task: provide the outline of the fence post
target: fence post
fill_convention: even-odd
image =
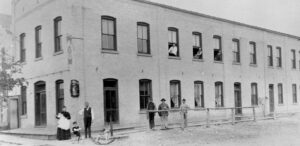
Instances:
[[[206,113],[206,121],[207,119],[206,123],[206,127],[209,128],[210,126],[210,117],[209,108],[207,108]]]
[[[234,108],[231,108],[232,121],[232,125],[236,124],[235,123],[235,117],[234,112]]]
[[[256,121],[256,118],[255,107],[251,107],[253,108],[253,120]]]

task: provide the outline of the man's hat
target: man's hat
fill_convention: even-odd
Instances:
[[[162,101],[166,101],[163,97],[161,100]]]
[[[186,101],[186,99],[182,99],[182,101]]]

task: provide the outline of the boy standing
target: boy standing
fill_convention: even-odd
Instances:
[[[163,111],[159,112],[159,115],[161,119],[161,128],[164,129],[168,129],[168,111]],[[169,106],[164,102],[166,101],[163,97],[161,100],[162,103],[159,105],[158,110],[169,110]]]
[[[187,127],[187,114],[189,107],[185,102],[187,100],[183,99],[182,102],[181,106],[180,107],[180,113],[182,118],[182,122],[181,127],[182,130]]]

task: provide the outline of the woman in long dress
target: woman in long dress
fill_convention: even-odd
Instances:
[[[71,138],[70,123],[71,116],[70,116],[69,112],[66,111],[66,107],[64,105],[62,110],[63,111],[59,113],[56,117],[58,120],[57,135],[57,139],[60,140],[67,140]]]

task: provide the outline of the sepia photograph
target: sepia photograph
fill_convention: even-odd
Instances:
[[[300,84],[300,0],[295,0],[0,0],[0,146],[95,146],[100,145],[123,146],[300,146]]]

